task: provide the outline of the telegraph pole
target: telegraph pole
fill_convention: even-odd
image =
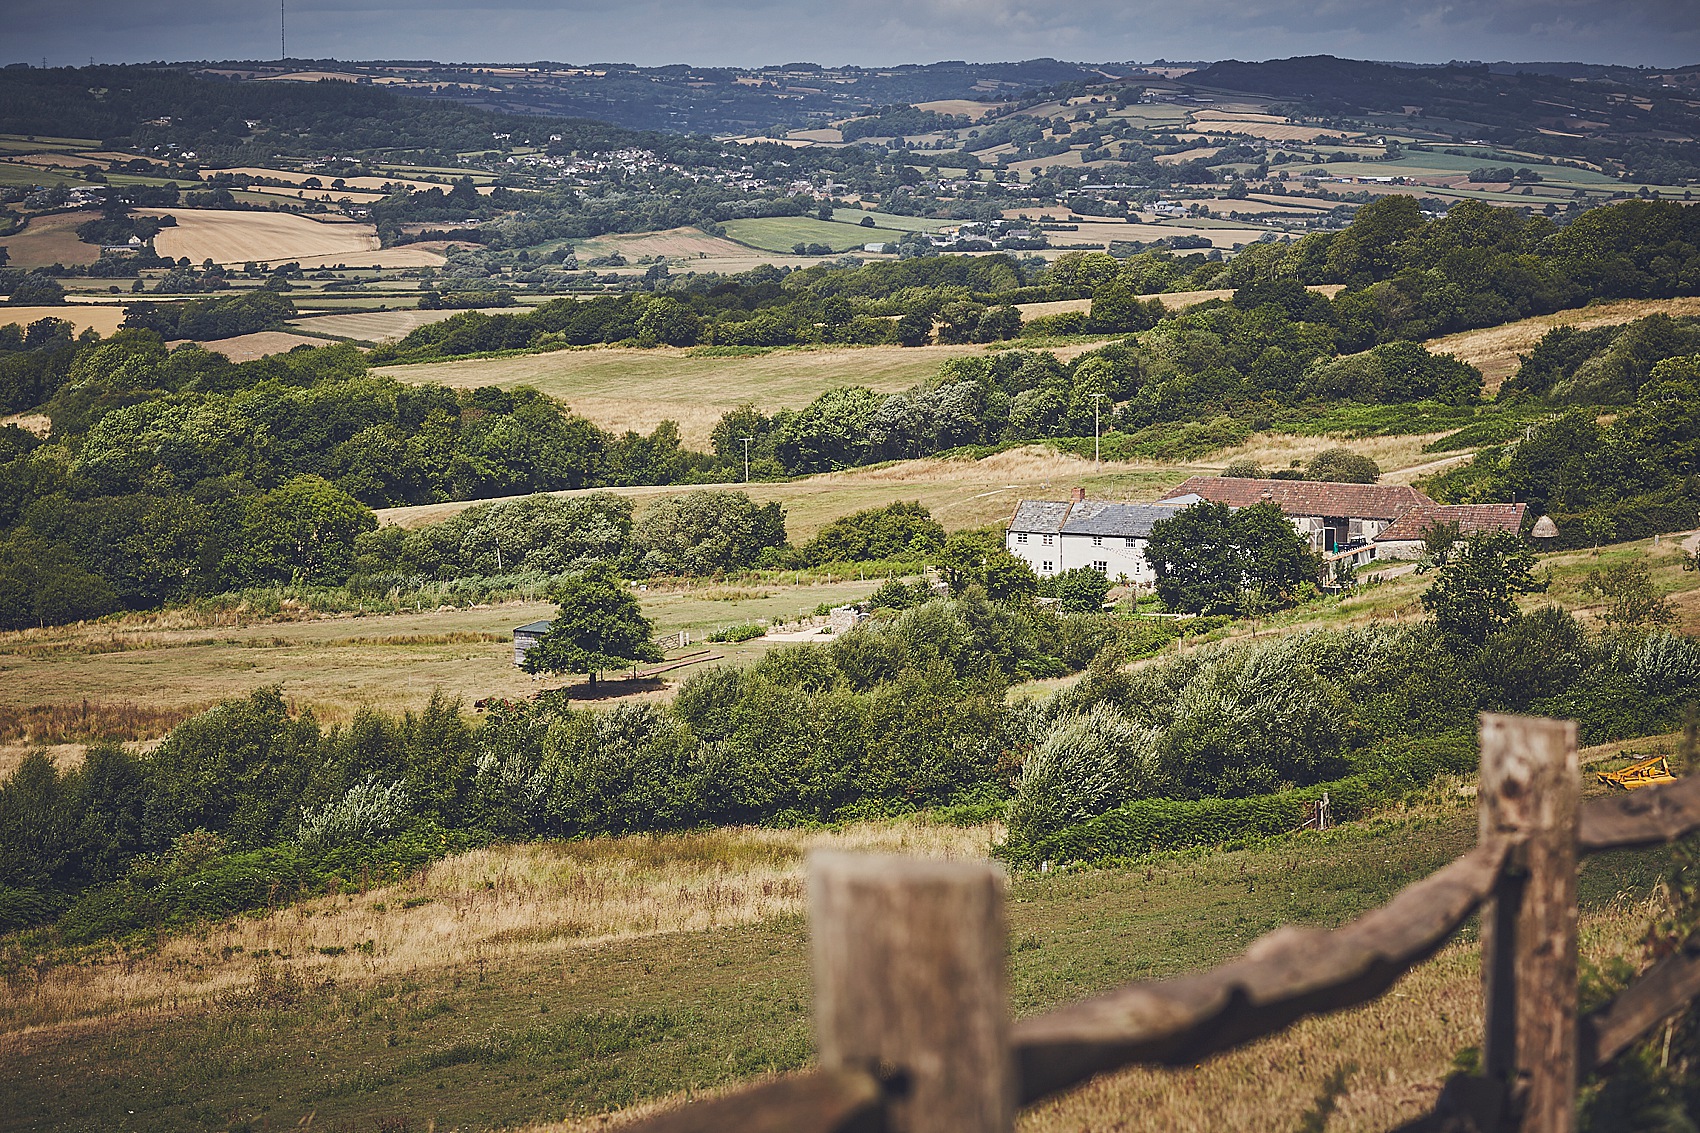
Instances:
[[[1106,394],[1099,392],[1092,394],[1094,401],[1094,460],[1095,470],[1100,464],[1100,408],[1101,400]]]
[[[744,445],[744,471],[743,480],[746,484],[749,480],[750,466],[750,445],[753,440],[753,436],[743,436],[741,439]]]

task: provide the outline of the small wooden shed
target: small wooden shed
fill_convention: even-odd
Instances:
[[[527,652],[552,627],[552,620],[541,620],[517,627],[513,630],[514,650],[514,666],[521,665]]]

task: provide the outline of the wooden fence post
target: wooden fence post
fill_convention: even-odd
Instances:
[[[1002,871],[987,863],[949,862],[819,851],[810,856],[810,908],[818,1054],[823,1070],[870,1070],[888,1083],[887,1129],[892,1133],[1007,1133],[1012,1128],[1015,1096],[1005,976],[1006,935]]]
[[[1481,839],[1504,838],[1512,842],[1512,852],[1493,897],[1481,909],[1485,1013],[1484,1072],[1490,1081],[1502,1083],[1522,1117],[1520,1128],[1528,1133],[1568,1133],[1573,1128],[1577,1069],[1577,946],[1576,871],[1580,780],[1575,722],[1484,713],[1481,718],[1481,766],[1478,803]]]

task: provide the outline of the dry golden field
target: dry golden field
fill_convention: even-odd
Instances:
[[[154,241],[158,254],[174,258],[187,257],[197,265],[207,259],[223,265],[240,265],[249,261],[274,263],[300,260],[305,268],[311,259],[345,259],[353,255],[365,264],[380,245],[375,230],[370,224],[321,222],[293,214],[272,212],[171,209],[139,209],[142,215],[173,215],[178,225],[160,230]]]
[[[1501,326],[1461,332],[1428,341],[1425,345],[1434,353],[1451,353],[1483,370],[1485,392],[1491,396],[1520,366],[1520,355],[1530,351],[1547,332],[1559,326],[1570,326],[1583,329],[1622,324],[1653,314],[1700,316],[1700,297],[1683,298],[1644,300],[1627,299],[1597,302],[1585,307],[1530,318]]]
[[[124,308],[116,305],[68,304],[60,306],[12,306],[0,303],[0,324],[15,323],[26,326],[30,323],[45,318],[59,319],[73,323],[79,332],[91,328],[105,337],[117,330],[125,316]]]
[[[781,349],[757,356],[712,358],[673,348],[636,349],[613,347],[585,348],[511,357],[384,367],[381,372],[418,385],[432,382],[464,388],[529,385],[558,398],[607,429],[649,431],[663,420],[677,421],[686,445],[705,449],[713,426],[727,410],[751,402],[768,413],[782,407],[799,408],[830,388],[860,384],[882,392],[901,391],[936,375],[944,360],[985,353],[983,345],[919,347],[814,347]],[[1059,357],[1070,358],[1095,344],[1051,348]]]
[[[415,329],[438,322],[462,312],[451,310],[429,310],[403,309],[399,310],[365,311],[315,316],[295,320],[292,325],[301,330],[373,343],[399,339]],[[520,313],[527,309],[522,307],[482,309],[485,314]]]
[[[210,935],[176,934],[140,959],[61,967],[27,991],[0,983],[0,1036],[95,1018],[160,1010],[191,1010],[251,980],[254,953],[290,956],[289,967],[306,982],[359,983],[473,964],[504,967],[527,958],[635,938],[706,931],[797,915],[804,909],[804,855],[816,848],[884,852],[947,859],[982,858],[1002,831],[994,826],[956,827],[908,820],[826,830],[729,828],[680,835],[504,845],[465,853],[429,865],[400,884],[369,889],[357,900],[331,895],[232,921]]]
[[[80,225],[99,216],[98,211],[84,211],[34,217],[22,231],[3,237],[11,266],[23,268],[41,267],[59,263],[67,265],[96,263],[100,255],[100,247],[80,242],[74,230]]]
[[[206,340],[201,343],[208,350],[223,354],[234,362],[248,361],[274,354],[283,353],[302,345],[317,347],[327,345],[325,340],[309,336],[292,334],[285,331],[262,331],[216,340]],[[176,340],[172,345],[189,340]]]

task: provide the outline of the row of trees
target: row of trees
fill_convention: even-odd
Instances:
[[[777,647],[749,669],[709,669],[689,677],[672,703],[580,712],[558,697],[497,707],[475,724],[442,699],[401,717],[363,709],[347,727],[322,728],[309,716],[292,717],[275,688],[227,703],[182,725],[145,756],[99,747],[80,769],[61,774],[40,755],[0,786],[0,922],[15,924],[59,916],[60,933],[72,941],[237,909],[362,866],[385,868],[481,840],[681,829],[708,823],[830,820],[1008,797],[1012,853],[1140,799],[1246,798],[1353,774],[1403,781],[1387,753],[1426,738],[1466,733],[1480,708],[1577,717],[1590,743],[1672,728],[1700,683],[1700,647],[1685,639],[1621,629],[1593,635],[1556,607],[1519,613],[1516,593],[1535,588],[1524,549],[1497,535],[1470,540],[1437,565],[1430,623],[1315,632],[1275,642],[1204,649],[1139,669],[1123,666],[1129,653],[1151,648],[1144,619],[1060,613],[1021,596],[992,601],[979,581],[996,556],[951,550],[960,592],[944,600],[892,583],[893,609],[821,646]],[[536,669],[611,668],[653,656],[650,629],[628,587],[595,566],[561,584],[562,617],[533,653]],[[1008,702],[1008,683],[1089,668],[1086,678],[1045,699]]]

